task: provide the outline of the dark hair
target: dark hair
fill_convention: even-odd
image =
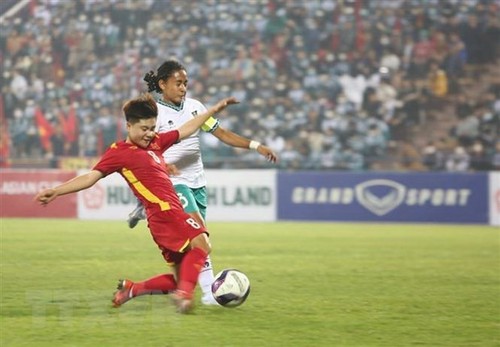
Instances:
[[[185,70],[184,66],[177,61],[173,60],[168,60],[163,63],[157,70],[156,74],[152,71],[148,72],[143,79],[147,84],[148,88],[148,92],[157,91],[155,92],[161,93],[162,91],[159,85],[159,80],[164,80],[169,78],[176,72],[180,70]]]
[[[123,111],[127,122],[134,124],[138,122],[142,119],[156,118],[158,114],[158,110],[155,99],[148,93],[139,96],[126,102],[123,107]]]

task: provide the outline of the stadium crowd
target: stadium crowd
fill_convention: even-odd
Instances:
[[[474,98],[468,97],[464,77],[479,79],[498,64],[499,2],[494,0],[343,0],[313,0],[305,2],[278,0],[234,1],[207,0],[203,1],[33,0],[25,10],[0,21],[1,96],[0,159],[3,166],[9,165],[9,158],[58,158],[62,156],[96,156],[124,132],[121,110],[122,102],[147,88],[142,80],[145,73],[173,56],[186,66],[190,77],[189,94],[209,105],[230,94],[242,101],[222,120],[225,127],[245,136],[265,142],[279,154],[281,167],[285,169],[331,169],[352,170],[377,169],[376,163],[390,160],[387,150],[414,136],[430,141],[425,148],[417,148],[422,169],[458,171],[500,169],[500,90],[498,80],[492,79],[485,92]],[[206,167],[260,167],[268,165],[256,159],[256,153],[227,147],[210,136],[202,136]],[[440,139],[426,138],[429,134],[409,131],[452,106],[456,121],[449,133]]]

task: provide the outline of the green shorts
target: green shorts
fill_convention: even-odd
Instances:
[[[185,212],[190,213],[195,212],[199,212],[202,216],[204,220],[206,219],[207,199],[206,187],[196,188],[190,188],[183,184],[177,184],[179,185],[174,185],[174,187]]]

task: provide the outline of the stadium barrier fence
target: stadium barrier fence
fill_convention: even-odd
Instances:
[[[455,223],[500,225],[500,172],[480,173],[394,173],[372,172],[357,173],[349,172],[290,172],[274,170],[207,170],[208,190],[208,221],[247,221],[266,222],[280,220],[375,222]],[[42,188],[54,186],[82,172],[71,170],[56,170],[2,169],[0,189],[1,208],[0,217],[20,217],[69,218],[115,220],[126,220],[128,213],[136,206],[136,199],[122,178],[117,175],[108,176],[89,189],[76,194],[62,197],[46,207],[39,206],[33,200],[34,195]]]

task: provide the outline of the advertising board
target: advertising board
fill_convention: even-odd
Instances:
[[[46,206],[42,206],[32,200],[40,190],[53,187],[75,176],[75,171],[47,170],[28,170],[2,169],[0,172],[0,217],[28,217],[51,218],[75,218],[77,209],[76,204],[76,195],[61,196]]]
[[[276,172],[272,170],[206,170],[207,180],[208,210],[207,221],[276,221]],[[128,215],[136,206],[136,199],[122,177],[117,174],[113,174],[101,180],[94,186],[78,193],[78,217],[82,219],[126,220]]]
[[[207,221],[276,221],[276,176],[277,172],[274,170],[207,170],[207,182],[208,204]]]
[[[490,214],[490,224],[493,225],[500,226],[500,172],[491,172],[489,175],[489,192]]]
[[[488,223],[488,202],[486,197],[488,193],[487,174],[419,173],[367,173],[309,172],[295,173],[279,172],[278,177],[278,219],[291,220],[356,221],[462,223]]]
[[[121,220],[126,221],[129,213],[135,208],[137,201],[135,197],[123,178],[119,174],[114,173],[98,181],[95,185],[88,189],[77,193],[78,205],[78,218],[83,219],[106,220]]]

